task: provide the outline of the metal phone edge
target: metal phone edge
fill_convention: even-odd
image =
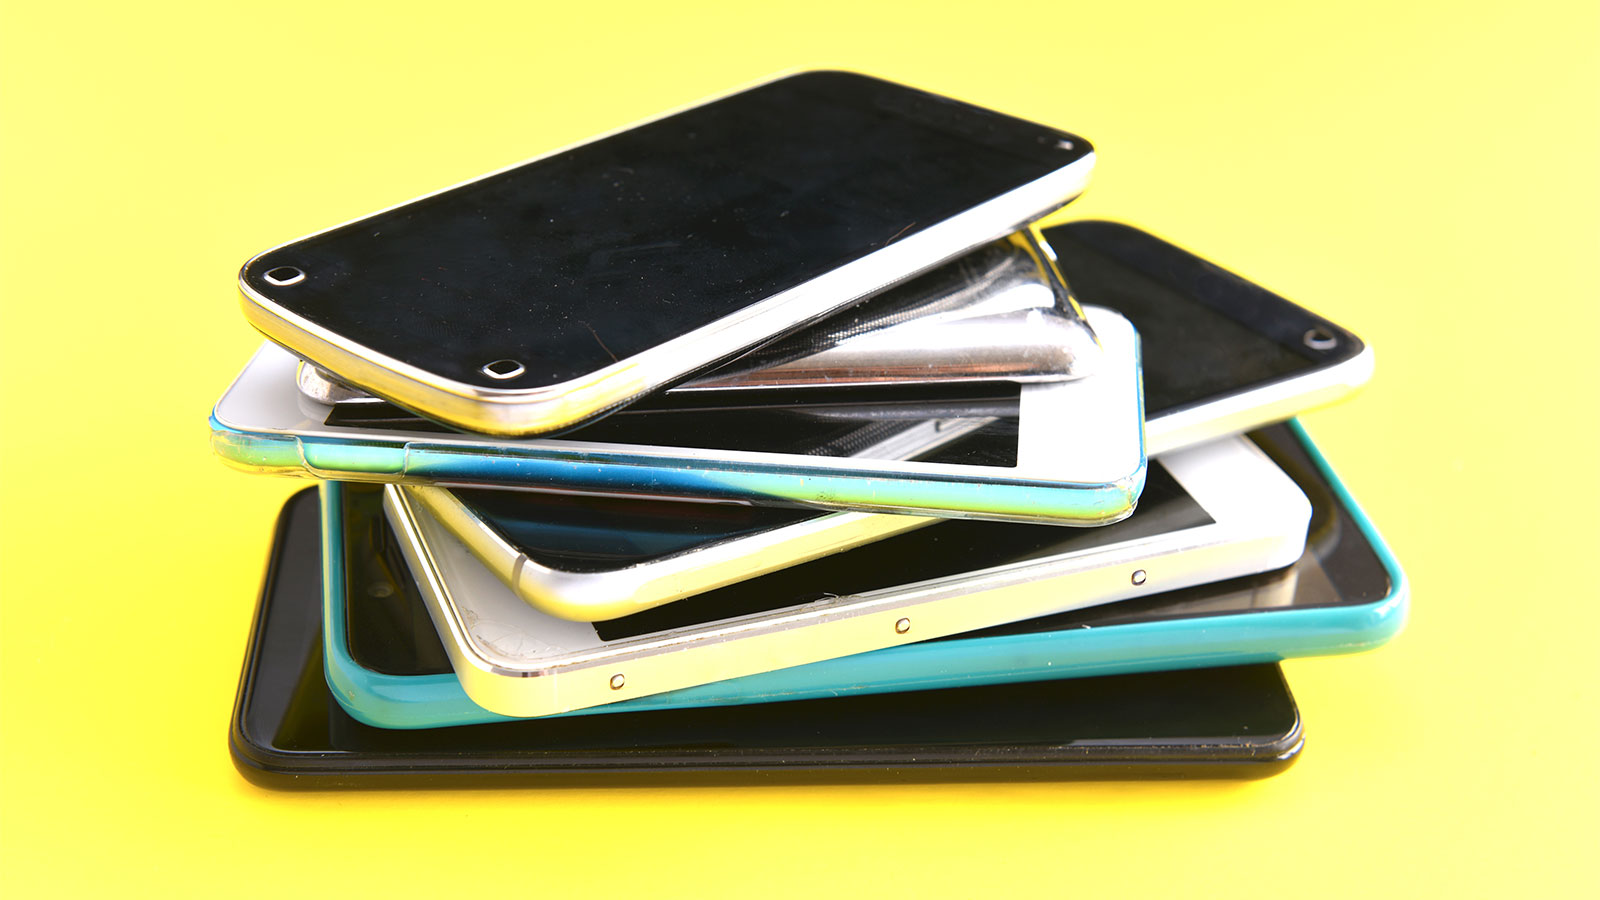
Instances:
[[[570,571],[543,564],[529,557],[447,490],[430,486],[402,485],[411,500],[452,533],[490,570],[531,606],[546,614],[573,621],[592,622],[618,618],[894,535],[926,527],[942,520],[936,517],[840,512],[826,513],[778,527],[726,539],[605,572]]]

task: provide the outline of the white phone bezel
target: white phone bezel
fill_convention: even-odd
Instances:
[[[1167,455],[1162,463],[1214,520],[1211,524],[1031,561],[610,642],[599,642],[592,625],[555,618],[531,608],[490,571],[448,529],[419,508],[395,485],[385,487],[385,507],[406,559],[464,689],[483,708],[512,717],[547,715],[947,635],[1017,620],[1270,570],[1291,564],[1303,551],[1311,506],[1295,483],[1247,439],[1231,438]]]

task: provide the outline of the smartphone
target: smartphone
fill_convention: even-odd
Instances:
[[[759,579],[603,622],[575,622],[539,613],[510,590],[438,521],[417,506],[398,485],[382,489],[388,519],[462,685],[479,706],[512,717],[548,715],[958,633],[997,624],[1282,567],[1301,556],[1310,506],[1295,484],[1246,439],[1231,438],[1167,455],[1151,472],[1138,516],[1126,525],[1087,530],[977,522],[947,523],[856,550],[889,563],[874,569],[876,579],[807,578],[791,592],[770,594]],[[971,565],[973,555],[984,556],[985,565]]]
[[[748,352],[710,372],[668,389],[665,397],[757,394],[802,389],[838,390],[887,385],[906,386],[993,381],[1023,382],[1064,380],[1089,373],[1099,348],[1051,255],[1031,229],[978,248],[938,268],[791,335]],[[297,368],[297,383],[303,394],[320,403],[365,407],[400,422],[407,417],[403,411],[302,361]],[[374,411],[361,413],[370,419],[381,415]]]
[[[1090,144],[1075,135],[852,72],[818,71],[784,77],[576,145],[268,250],[245,263],[238,278],[245,317],[268,337],[347,383],[452,426],[489,434],[527,436],[566,430],[905,280],[1058,209],[1084,189],[1094,158]]]
[[[279,520],[241,674],[229,739],[232,760],[245,779],[275,789],[393,788],[583,783],[718,783],[749,778],[802,780],[1264,777],[1292,766],[1304,745],[1301,719],[1278,667],[1266,665],[808,701],[764,707],[686,709],[500,723],[461,728],[399,731],[365,725],[344,712],[324,676],[317,495],[307,489],[289,499]]]
[[[1347,330],[1167,242],[1129,226],[1089,220],[1046,230],[1059,262],[1092,301],[1124,311],[1140,330],[1146,410],[1146,442],[1154,453],[1253,427],[1344,396],[1371,376],[1372,352]],[[856,513],[810,514],[747,507],[638,502],[620,498],[576,498],[482,490],[450,490],[417,486],[411,497],[443,523],[526,601],[550,615],[589,621],[624,615],[930,524],[936,519]]]
[[[832,393],[823,402],[747,404],[712,403],[648,411],[625,410],[561,437],[514,441],[475,434],[445,433],[353,420],[350,411],[312,402],[296,388],[294,357],[276,345],[266,344],[221,399],[213,415],[213,446],[223,458],[246,470],[350,480],[505,487],[648,498],[678,498],[1058,524],[1101,525],[1127,516],[1143,483],[1145,462],[1137,335],[1125,319],[1108,309],[1084,309],[1102,350],[1094,372],[1076,380],[1020,384],[984,384],[936,398]],[[907,459],[905,448],[948,428],[960,431],[959,438]]]
[[[1163,419],[1162,429],[1148,438],[1150,454],[1260,427],[1346,396],[1372,377],[1373,353],[1354,333],[1194,254],[1130,225],[1104,221],[1080,221],[1044,230],[1065,279],[1081,300],[1117,310],[1132,322],[1142,337],[1146,408]]]
[[[578,714],[729,705],[1251,663],[1356,652],[1381,645],[1399,631],[1407,615],[1408,589],[1404,573],[1366,516],[1297,422],[1254,431],[1250,438],[1297,484],[1313,506],[1304,555],[1286,569],[1132,599],[921,643],[917,643],[590,708]],[[354,486],[329,484],[323,498],[327,680],[346,712],[365,723],[384,728],[426,728],[508,720],[480,708],[465,694],[386,522],[369,500],[366,509],[350,502]],[[796,578],[857,579],[877,577],[895,558],[878,558],[881,544],[757,579],[762,590],[806,598],[807,584]]]

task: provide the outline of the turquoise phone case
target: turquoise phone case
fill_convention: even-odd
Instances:
[[[578,715],[767,702],[874,693],[1280,661],[1289,658],[1352,653],[1376,647],[1393,637],[1405,623],[1409,588],[1397,560],[1298,422],[1287,424],[1379,558],[1390,579],[1390,593],[1375,602],[1347,606],[1243,612],[1027,634],[991,636],[911,644],[562,714]],[[355,719],[381,728],[428,728],[505,721],[509,718],[484,711],[468,698],[454,674],[401,676],[372,672],[352,660],[345,641],[342,517],[338,482],[326,482],[320,493],[323,526],[325,667],[328,684],[339,703]]]

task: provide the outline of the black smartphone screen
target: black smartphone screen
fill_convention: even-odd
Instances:
[[[263,254],[241,273],[246,284],[286,310],[387,356],[462,383],[513,390],[563,382],[628,357],[845,265],[976,205],[1041,178],[1091,153],[1089,142],[1035,124],[871,78],[839,72],[813,72],[778,80],[464,185]],[[501,358],[523,364],[523,374],[501,381],[478,369]],[[303,281],[276,287],[263,276],[282,265],[301,269]]]
[[[1357,336],[1273,293],[1184,250],[1129,225],[1086,220],[1044,230],[1043,235],[1055,251],[1062,273],[1081,302],[1108,307],[1126,316],[1140,334],[1147,418],[1152,418],[1355,357],[1364,347]]]

